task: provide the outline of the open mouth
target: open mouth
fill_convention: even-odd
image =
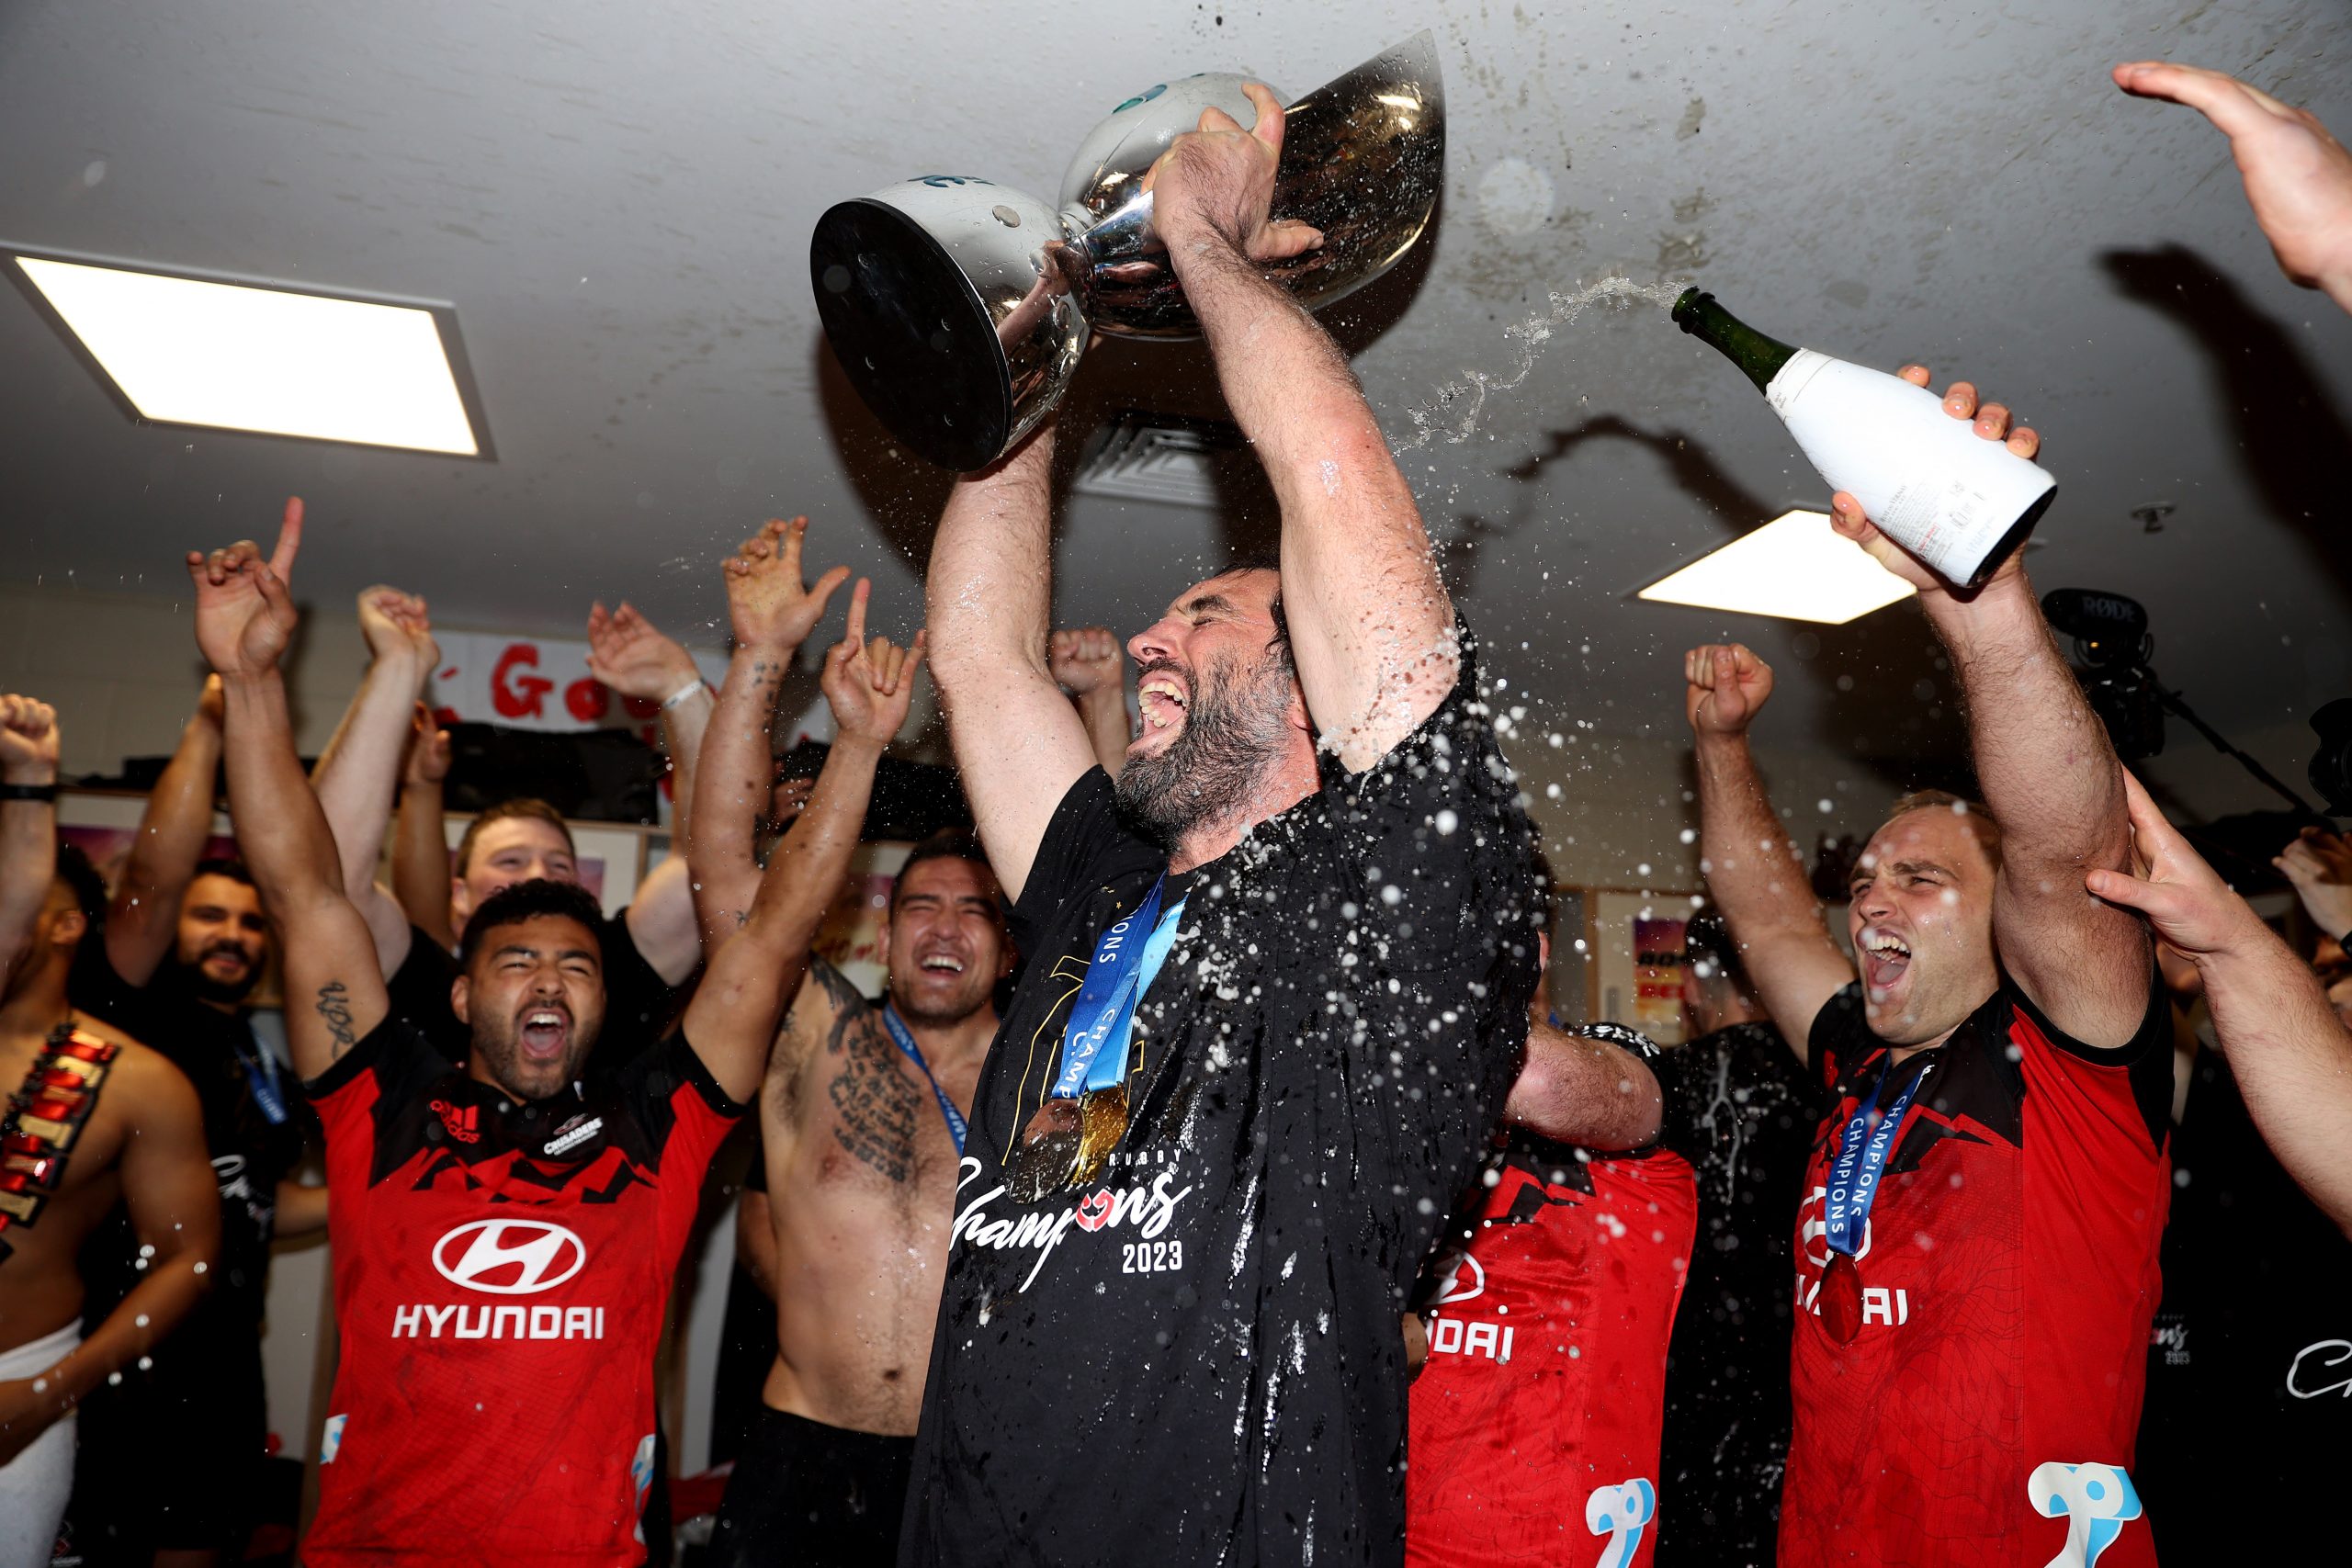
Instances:
[[[1182,686],[1166,675],[1153,675],[1141,682],[1138,688],[1138,705],[1141,710],[1145,732],[1168,728],[1181,722],[1188,705]]]
[[[925,975],[960,976],[966,972],[967,964],[963,960],[951,953],[932,953],[919,959],[918,968]]]
[[[521,1015],[518,1040],[526,1057],[537,1061],[560,1061],[568,1045],[570,1032],[570,1021],[567,1013],[561,1009],[541,1007],[529,1010]]]
[[[1876,927],[1865,929],[1858,944],[1866,986],[1872,992],[1889,991],[1906,971],[1912,953],[1908,944],[1891,931]]]

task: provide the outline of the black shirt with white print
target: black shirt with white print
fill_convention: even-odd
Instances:
[[[1109,777],[1093,769],[1071,787],[1047,829],[1012,920],[1027,967],[983,1070],[973,1111],[902,1545],[901,1563],[1396,1564],[1403,1559],[1407,1383],[1398,1316],[1448,1204],[1472,1173],[1521,1058],[1536,964],[1532,833],[1476,688],[1466,637],[1460,681],[1442,706],[1370,770],[1349,777],[1325,759],[1320,790],[1256,828],[1225,856],[1170,883],[1163,908],[1188,897],[1172,949],[1136,1012],[1128,1130],[1098,1179],[1024,1204],[1010,1179],[1013,1146],[1055,1082],[1068,1019],[1104,929],[1136,908],[1165,867],[1165,854],[1122,821]]]

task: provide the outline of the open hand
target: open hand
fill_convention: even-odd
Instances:
[[[2315,117],[2219,72],[2151,60],[2118,65],[2111,76],[2126,93],[2180,103],[2201,112],[2227,136],[2254,215],[2285,276],[2301,287],[2324,288],[2344,307],[2352,310],[2352,156]]]
[[[812,588],[802,584],[802,552],[808,520],[804,515],[787,523],[772,519],[724,562],[731,629],[739,646],[790,650],[798,648],[822,616],[831,596],[850,576],[847,567],[830,569]]]
[[[2094,868],[2086,874],[2086,886],[2097,897],[2147,916],[2157,935],[2194,961],[2238,947],[2249,940],[2269,934],[2257,915],[2222,880],[2165,818],[2133,775],[2126,769],[2124,774],[2133,846],[2134,874]]]
[[[600,600],[593,604],[587,626],[589,644],[588,667],[596,679],[617,694],[646,701],[662,702],[700,678],[697,667],[683,647],[653,626],[648,619],[625,600],[616,611],[608,611]]]
[[[1049,668],[1052,677],[1073,696],[1082,696],[1102,688],[1117,689],[1123,684],[1124,657],[1117,637],[1105,627],[1094,626],[1054,631],[1049,641]]]
[[[820,682],[841,735],[886,746],[904,723],[910,706],[915,671],[923,656],[925,635],[919,629],[910,649],[900,649],[883,637],[865,640],[865,613],[870,592],[870,582],[861,578],[853,591],[844,638],[829,651]]]
[[[1860,502],[1849,492],[1838,491],[1832,498],[1833,529],[1857,543],[1890,571],[1925,592],[1949,592],[1951,584],[1884,535],[1865,515]],[[2030,460],[2039,451],[2041,436],[2030,427],[2012,425],[2011,410],[1999,402],[1981,401],[1974,384],[1957,380],[1944,393],[1941,405],[1947,416],[1973,422],[1973,433],[1981,439],[2003,442],[2011,453]],[[1906,365],[1895,374],[1923,389],[1929,385],[1930,372],[1924,366]],[[1996,580],[2021,572],[2022,551],[2014,551],[1995,574]]]
[[[1261,83],[1247,83],[1243,90],[1258,111],[1255,125],[1248,131],[1219,107],[1204,108],[1195,130],[1179,134],[1146,174],[1142,188],[1154,194],[1153,225],[1174,258],[1205,244],[1219,243],[1253,260],[1278,260],[1295,256],[1323,243],[1321,231],[1297,220],[1269,220],[1283,133],[1284,111],[1272,91]]]
[[[1703,738],[1743,735],[1773,690],[1774,677],[1770,667],[1743,644],[1702,646],[1685,653],[1686,716],[1695,732]]]
[[[300,547],[304,508],[299,496],[288,500],[273,555],[266,561],[254,541],[246,540],[208,555],[190,551],[186,559],[195,590],[197,638],[200,651],[224,679],[257,676],[275,669],[292,636],[299,619],[290,597],[290,571]]]
[[[407,659],[416,666],[420,681],[439,663],[439,650],[433,636],[425,599],[383,584],[363,591],[358,599],[358,617],[362,631],[374,659]]]
[[[17,694],[0,694],[0,783],[39,784],[54,783],[61,750],[61,737],[53,708],[47,703]]]
[[[2340,938],[2352,931],[2352,838],[2309,827],[2272,862],[2293,886],[2307,913],[2326,935]]]

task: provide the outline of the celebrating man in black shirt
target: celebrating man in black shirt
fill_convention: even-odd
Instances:
[[[1444,1211],[1472,1170],[1519,1062],[1536,962],[1530,835],[1412,497],[1339,349],[1256,263],[1317,244],[1314,231],[1266,219],[1283,120],[1272,94],[1253,84],[1254,133],[1213,110],[1157,166],[1157,226],[1205,332],[1232,412],[1265,465],[1283,513],[1280,570],[1233,570],[1193,586],[1134,641],[1144,722],[1114,787],[1048,671],[1049,435],[958,485],[940,525],[927,578],[936,675],[983,842],[1009,895],[1027,968],[984,1069],[973,1109],[901,1552],[901,1562],[1397,1563],[1402,1558],[1406,1382],[1398,1314]]]

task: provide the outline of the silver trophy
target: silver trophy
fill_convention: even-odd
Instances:
[[[1256,111],[1241,89],[1254,75],[1213,72],[1154,86],[1122,104],[1087,136],[1063,179],[1058,210],[1035,197],[972,175],[935,175],[907,180],[828,209],[811,238],[811,270],[820,317],[838,361],[870,408],[900,441],[929,460],[961,471],[986,468],[1027,435],[1062,396],[1093,331],[1139,338],[1187,338],[1199,330],[1151,223],[1152,197],[1140,185],[1157,157],[1212,104],[1250,127]],[[1311,309],[1336,301],[1385,272],[1423,233],[1442,189],[1445,107],[1433,38],[1424,31],[1289,105],[1271,216],[1302,220],[1323,231],[1323,246],[1263,269]]]

